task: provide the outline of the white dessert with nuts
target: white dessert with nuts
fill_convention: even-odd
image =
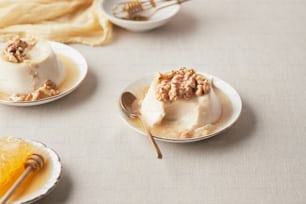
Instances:
[[[177,70],[164,73],[163,74],[159,73],[156,75],[140,105],[140,112],[143,118],[149,126],[153,129],[157,127],[165,127],[169,130],[173,131],[179,138],[187,138],[201,136],[204,131],[208,130],[211,125],[219,120],[222,114],[222,106],[215,92],[212,80],[205,77],[197,73],[192,69],[183,68]]]
[[[10,96],[10,99],[14,101],[32,101],[56,95],[60,92],[56,88],[64,81],[65,75],[65,70],[62,64],[58,59],[48,42],[46,41],[31,39],[27,39],[27,40],[17,37],[8,42],[1,52],[0,57],[0,92],[5,93]]]

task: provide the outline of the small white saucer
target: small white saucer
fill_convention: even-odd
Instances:
[[[198,141],[210,138],[221,133],[232,126],[238,119],[240,115],[242,108],[242,102],[240,97],[238,93],[231,85],[219,78],[215,76],[209,74],[197,72],[205,77],[213,80],[214,86],[222,91],[228,98],[231,103],[232,107],[232,113],[226,122],[220,127],[215,131],[207,135],[191,138],[170,138],[165,135],[157,135],[159,136],[154,135],[155,139],[166,142],[179,143],[186,143]],[[134,93],[138,92],[145,87],[150,85],[154,77],[154,73],[143,77],[130,83],[122,92],[128,91]],[[131,120],[122,110],[118,104],[119,113],[121,117],[126,123],[130,128],[143,135],[146,135],[146,133],[138,127]],[[119,100],[118,103],[119,105]]]
[[[45,98],[40,100],[25,102],[17,102],[9,100],[0,99],[0,103],[5,105],[16,106],[33,106],[48,103],[59,99],[65,96],[75,90],[81,83],[85,78],[87,74],[88,68],[87,63],[84,57],[75,49],[67,45],[61,43],[48,41],[50,44],[56,55],[59,55],[64,57],[68,59],[74,64],[74,68],[76,68],[78,72],[78,76],[70,86],[61,91],[58,95],[50,97]]]
[[[126,20],[115,17],[112,13],[112,8],[114,4],[120,2],[120,0],[106,0],[102,1],[101,6],[102,10],[106,16],[110,21],[116,25],[131,31],[138,32],[140,32],[150,30],[161,26],[167,23],[177,14],[180,9],[180,5],[175,5],[162,9],[159,11],[148,20],[144,21],[140,21]]]
[[[26,140],[20,139],[22,140],[33,145],[33,146],[42,151],[43,154],[45,154],[47,162],[48,167],[48,170],[46,170],[48,177],[43,183],[39,183],[40,187],[36,190],[32,192],[22,195],[17,199],[9,202],[9,204],[28,204],[33,203],[43,198],[53,191],[56,187],[60,180],[62,172],[62,166],[61,161],[57,153],[53,150],[48,147],[44,144],[36,141],[30,140]],[[41,175],[44,176],[46,175]]]

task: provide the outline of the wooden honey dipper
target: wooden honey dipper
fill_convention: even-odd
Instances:
[[[20,185],[25,179],[32,171],[35,171],[43,167],[44,163],[44,157],[39,154],[34,153],[28,158],[24,165],[25,169],[24,171],[16,181],[7,192],[4,196],[2,200],[1,199],[0,204],[5,204],[6,202],[12,195],[17,189]]]

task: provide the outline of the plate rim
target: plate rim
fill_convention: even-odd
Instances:
[[[191,138],[183,138],[185,139],[177,138],[169,138],[158,136],[153,136],[156,140],[165,142],[174,143],[188,143],[195,142],[211,138],[222,133],[231,127],[236,123],[240,116],[242,111],[242,101],[240,96],[238,92],[232,85],[218,77],[214,75],[205,72],[201,72],[197,71],[197,73],[214,80],[214,85],[218,88],[228,97],[232,104],[233,112],[229,119],[224,126],[220,128],[216,131],[208,135],[199,137]],[[134,80],[125,85],[125,86],[120,93],[118,97],[117,106],[117,110],[119,113],[120,117],[127,125],[131,129],[142,135],[146,135],[146,133],[135,126],[130,122],[128,117],[122,110],[120,106],[120,95],[125,91],[129,91],[134,92],[130,89],[135,89],[135,84],[140,83],[143,81],[147,81],[148,86],[153,79],[155,73],[148,74]],[[226,94],[220,87],[220,83],[224,86],[229,89],[233,96],[229,95],[227,91]],[[234,97],[238,103],[234,104],[233,105]],[[160,72],[170,71],[168,70],[164,70]],[[141,88],[140,86],[136,88]]]
[[[35,146],[35,147],[40,149],[47,154],[49,158],[52,158],[52,162],[54,162],[53,164],[57,165],[57,167],[59,167],[54,170],[59,173],[55,175],[53,180],[47,180],[46,183],[51,183],[43,189],[39,189],[35,192],[34,192],[32,196],[27,197],[15,200],[10,202],[10,204],[30,204],[36,202],[41,199],[45,197],[49,194],[56,188],[60,181],[62,177],[63,171],[63,167],[61,159],[58,153],[52,148],[51,148],[44,143],[37,140],[25,139],[16,137],[12,137],[12,138],[24,141]],[[35,195],[35,194],[39,194],[40,195]]]
[[[21,106],[23,107],[40,105],[52,102],[61,98],[69,94],[79,87],[86,77],[88,73],[88,66],[87,62],[85,58],[79,51],[72,47],[65,44],[53,41],[47,41],[58,57],[59,54],[69,58],[76,66],[75,66],[78,70],[79,71],[79,75],[75,82],[69,87],[61,92],[57,95],[49,97],[34,101],[30,101],[26,102],[22,101],[11,101],[0,99],[0,104],[11,106]]]

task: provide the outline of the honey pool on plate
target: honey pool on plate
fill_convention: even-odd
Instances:
[[[59,95],[61,95],[61,93],[70,88],[75,82],[78,78],[80,73],[73,61],[69,57],[62,55],[57,54],[57,58],[58,57],[60,62],[62,63],[65,70],[66,74],[64,81],[58,86],[58,90],[60,91]],[[9,96],[8,94],[0,92],[0,100],[9,101],[10,101]],[[28,102],[23,102],[26,103]]]
[[[216,94],[220,101],[222,109],[222,114],[219,120],[215,123],[210,126],[209,130],[203,131],[203,134],[197,137],[204,137],[217,131],[223,127],[230,118],[233,112],[232,105],[232,104],[229,98],[218,88],[214,87],[214,90]],[[162,123],[160,126],[156,126],[152,128],[151,129],[151,133],[155,136],[170,139],[180,139],[182,139],[177,137],[179,133],[174,131],[172,128]],[[142,88],[135,92],[136,97],[140,100],[144,98],[147,91],[149,87],[147,86],[146,86]],[[143,131],[146,131],[142,128],[142,124],[140,120],[136,118],[137,119],[129,119],[137,128]],[[185,140],[187,138],[181,138]]]

